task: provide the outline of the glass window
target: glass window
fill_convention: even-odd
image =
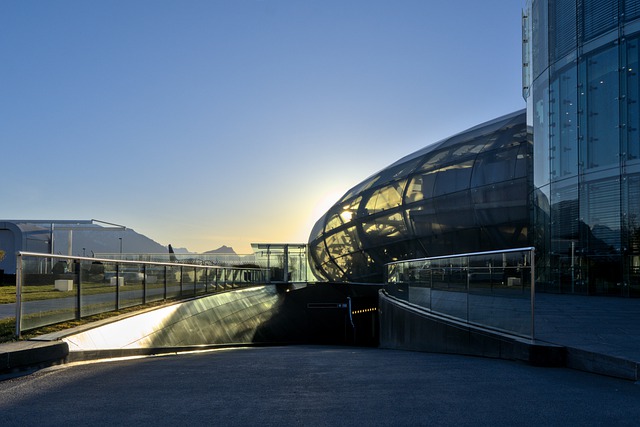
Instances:
[[[474,160],[469,160],[448,165],[442,167],[436,171],[436,180],[434,190],[434,196],[437,196],[451,193],[463,190],[469,188],[471,174],[473,166]]]
[[[352,253],[361,249],[360,241],[358,239],[355,227],[351,227],[327,236],[325,240],[328,252],[330,257],[335,260],[337,258]]]
[[[533,1],[532,6],[532,36],[533,40],[532,47],[532,54],[533,80],[537,79],[548,67],[548,1]]]
[[[449,157],[450,149],[445,149],[437,152],[432,153],[428,156],[426,160],[420,168],[420,170],[426,171],[427,170],[431,170],[439,166],[445,159]]]
[[[326,214],[319,219],[318,219],[313,228],[310,234],[309,241],[315,240],[316,239],[320,237],[324,229],[324,225],[326,218]]]
[[[626,183],[625,193],[626,199],[626,210],[624,218],[626,218],[626,227],[628,246],[630,253],[635,254],[640,254],[640,176],[636,175],[626,177]]]
[[[413,233],[417,237],[436,235],[440,234],[442,231],[436,216],[435,207],[431,201],[427,201],[427,202],[411,209],[407,211],[407,217]]]
[[[610,179],[596,182],[586,183],[583,188],[583,193],[581,196],[581,211],[586,227],[583,231],[583,238],[589,245],[588,250],[592,253],[600,254],[613,252],[620,249],[620,240],[621,236],[620,225],[620,183],[619,179]]]
[[[493,185],[473,189],[471,193],[473,204],[473,211],[478,226],[486,227],[497,224],[510,223],[519,223],[527,221],[528,217],[528,198],[527,183],[526,179],[522,178],[516,181],[507,181]]]
[[[554,15],[555,29],[552,33],[553,41],[553,47],[552,51],[556,59],[560,58],[576,48],[576,0],[555,0],[554,5]]]
[[[586,64],[587,107],[586,112],[587,132],[585,136],[586,140],[586,168],[595,168],[614,165],[619,163],[619,106],[618,99],[619,95],[618,72],[618,48],[614,46],[588,58]]]
[[[406,181],[404,180],[392,184],[389,186],[376,190],[371,196],[367,202],[365,208],[367,214],[371,214],[379,212],[400,206],[402,203],[402,197]]]
[[[640,0],[624,0],[624,19],[628,21],[636,18],[640,16]]]
[[[409,184],[409,188],[407,190],[405,203],[412,203],[433,197],[433,190],[435,183],[436,174],[433,172],[417,175],[412,178]]]
[[[582,0],[582,32],[584,41],[589,40],[617,26],[618,20],[618,1],[586,0]]]
[[[326,225],[325,230],[327,232],[339,227],[355,219],[362,197],[360,195],[354,199],[334,206],[329,214],[329,218]]]
[[[518,153],[521,150],[517,146],[507,150],[495,150],[481,154],[476,161],[473,170],[473,174],[471,182],[471,187],[477,187],[509,180],[513,179],[513,175],[515,170],[515,164]]]
[[[627,159],[630,160],[640,158],[640,88],[638,76],[640,69],[639,57],[640,53],[639,41],[637,38],[627,42],[627,65],[625,70],[627,95],[626,96],[626,107],[627,111],[626,115],[627,145]]]
[[[545,75],[536,81],[533,88],[533,115],[534,159],[533,163],[534,167],[534,184],[536,188],[542,188],[549,183],[550,176],[549,167],[549,125],[548,110],[549,100],[548,81]]]
[[[363,230],[368,237],[377,244],[382,244],[382,242],[378,242],[379,239],[396,239],[406,236],[406,228],[402,212],[397,212],[395,213],[375,218],[375,219],[363,222]]]
[[[469,191],[463,191],[435,198],[433,201],[436,210],[438,221],[443,231],[474,227],[476,223],[471,201],[471,195]]]
[[[571,247],[571,242],[579,240],[579,219],[580,217],[578,195],[578,185],[577,180],[568,180],[572,182],[563,182],[563,187],[552,185],[551,221],[552,225],[552,251],[555,253],[568,254]]]
[[[578,105],[577,92],[577,67],[573,66],[559,73],[551,84],[550,97],[550,117],[551,121],[550,140],[550,154],[551,174],[554,180],[578,174],[578,153],[577,120]]]
[[[340,257],[335,259],[335,263],[340,270],[344,271],[344,278],[351,280],[354,278],[363,278],[372,275],[372,272],[376,272],[374,268],[368,268],[374,264],[374,262],[368,255],[362,252],[357,252],[346,256]]]

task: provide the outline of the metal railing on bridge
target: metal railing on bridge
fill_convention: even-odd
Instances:
[[[509,250],[484,252],[400,261],[386,265],[385,291],[390,295],[437,314],[470,324],[530,339],[535,339],[534,319],[535,297],[535,282],[534,278],[535,256],[534,248],[529,247]]]
[[[138,305],[170,299],[188,298],[232,289],[266,284],[269,280],[269,270],[264,268],[215,266],[121,260],[68,256],[26,252],[19,252],[17,256],[16,285],[16,336],[20,336],[23,331]]]

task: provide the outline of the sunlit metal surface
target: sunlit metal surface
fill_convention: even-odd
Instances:
[[[247,289],[223,293],[184,302],[121,320],[63,338],[69,345],[71,351],[111,349],[128,349],[158,347],[172,347],[232,343],[251,343],[258,327],[273,316],[278,310],[280,298],[274,285]]]

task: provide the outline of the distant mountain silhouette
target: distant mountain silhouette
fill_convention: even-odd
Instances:
[[[224,245],[220,247],[220,248],[204,252],[204,254],[236,254],[232,247],[229,247]]]
[[[122,253],[168,253],[167,247],[131,229],[121,230],[95,230],[81,229],[72,231],[72,255],[81,256],[92,256],[92,253],[119,253],[122,248]],[[61,231],[55,233],[54,237],[55,241],[55,253],[66,255],[68,252],[68,231]]]

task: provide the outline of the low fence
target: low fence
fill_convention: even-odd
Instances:
[[[388,294],[432,312],[459,321],[534,340],[535,287],[534,282],[535,252],[533,247],[509,250],[485,252],[409,260],[391,263],[386,265],[385,289]]]
[[[78,257],[25,252],[19,252],[17,256],[16,295],[16,336],[27,330],[124,308],[172,298],[187,298],[237,288],[261,285],[269,282],[269,269],[195,265]]]

